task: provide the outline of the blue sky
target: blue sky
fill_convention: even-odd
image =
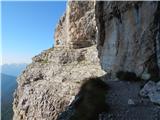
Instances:
[[[44,50],[49,48],[52,47],[54,42],[53,37],[55,28],[58,22],[60,17],[64,14],[66,7],[66,2],[64,1],[55,1],[37,2],[39,1],[31,2],[18,1],[20,2],[2,2],[1,10],[1,14],[2,20],[1,18],[2,30],[2,60],[3,64],[6,63],[26,63],[31,62],[31,58]]]

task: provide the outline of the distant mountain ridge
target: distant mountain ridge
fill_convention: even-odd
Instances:
[[[19,64],[5,64],[1,65],[1,73],[14,76],[20,75],[22,71],[26,68],[27,64],[26,63],[23,63]]]
[[[23,70],[25,69],[27,64],[23,63],[25,64],[7,64],[1,65],[1,78],[0,76],[1,82],[1,104],[2,102],[1,107],[2,108],[1,111],[2,111],[1,114],[1,120],[12,120],[13,114],[12,106],[13,98],[13,94],[16,88],[17,88],[17,84],[16,80],[18,75],[20,75]]]
[[[11,120],[13,115],[12,105],[13,99],[13,94],[17,86],[16,79],[16,77],[14,76],[7,75],[2,73],[1,76],[1,98],[2,96],[1,100],[2,106],[1,105],[2,109],[1,108],[2,112],[1,114],[2,114],[1,118],[2,116],[2,120]]]

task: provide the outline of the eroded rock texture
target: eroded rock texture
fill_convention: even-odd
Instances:
[[[97,55],[96,46],[91,46],[93,47],[79,49],[57,48],[52,48],[43,52],[37,56],[33,58],[33,61],[22,74],[18,77],[18,87],[15,94],[14,103],[14,120],[34,120],[32,119],[41,120],[51,120],[56,119],[58,114],[63,111],[66,106],[68,106],[78,92],[81,84],[84,79],[89,77],[96,76],[102,76],[105,72],[101,70],[101,68],[99,64]]]
[[[85,78],[96,76],[101,76],[105,74],[105,73],[101,68],[98,57],[98,52],[94,41],[95,41],[95,25],[93,6],[93,2],[69,2],[67,6],[67,11],[60,20],[58,25],[56,29],[55,36],[56,43],[55,47],[47,50],[36,56],[32,59],[33,61],[26,69],[18,78],[18,87],[16,91],[13,105],[14,113],[14,120],[56,120],[59,113],[63,112],[65,107],[69,105],[74,98],[78,92],[81,84]]]
[[[96,43],[96,39],[95,34],[96,36],[96,29],[95,14],[95,2],[91,1],[71,1],[73,2],[68,2],[67,9],[65,14],[60,20],[55,32],[55,36],[56,46],[63,45],[68,46],[74,48],[82,48],[91,46],[95,44]]]
[[[160,74],[160,45],[160,4],[157,2],[96,2],[96,19],[98,30],[98,49],[102,68],[106,71],[115,73],[118,71],[124,71],[133,72],[145,79],[151,78],[156,79]]]

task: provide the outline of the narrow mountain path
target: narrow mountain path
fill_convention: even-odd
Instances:
[[[143,83],[137,82],[121,81],[117,80],[119,81],[107,81],[107,84],[110,86],[110,90],[108,92],[106,101],[110,107],[110,109],[108,113],[101,114],[101,120],[160,120],[160,106],[154,104],[150,102],[148,98],[143,98],[139,96],[139,92],[141,88],[142,84]]]

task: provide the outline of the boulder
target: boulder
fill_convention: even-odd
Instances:
[[[154,83],[156,82],[150,81],[149,82],[145,84],[143,88],[141,89],[140,94],[142,97],[149,97],[150,101],[152,102],[160,105],[160,82]]]

